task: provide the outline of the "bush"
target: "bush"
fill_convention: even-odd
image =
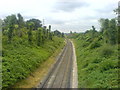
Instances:
[[[90,49],[94,49],[100,47],[102,45],[98,42],[95,42],[94,40],[94,42],[90,44]]]
[[[82,45],[82,47],[87,47],[89,44],[89,42],[84,42]]]
[[[33,45],[29,45],[27,42],[27,41],[25,42],[26,39],[24,37],[20,38],[18,37],[14,37],[12,43],[10,44],[6,44],[6,40],[8,39],[4,38],[6,36],[3,36],[4,40],[3,38],[2,45],[3,43],[2,51],[3,55],[2,53],[2,84],[3,82],[2,87],[4,88],[11,87],[9,86],[13,85],[20,80],[25,78],[33,71],[43,63],[41,62],[43,62],[48,59],[49,56],[53,54],[54,51],[58,48],[63,47],[64,43],[63,42],[64,39],[63,38],[53,37],[54,41],[48,41],[44,43],[44,46],[40,46],[34,45],[35,43],[35,41],[33,41],[34,43]]]
[[[102,47],[100,53],[101,57],[107,57],[111,56],[114,52],[114,48],[113,50],[111,45],[110,47],[108,44],[108,46],[106,45]]]

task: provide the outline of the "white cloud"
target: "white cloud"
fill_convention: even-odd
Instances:
[[[63,32],[69,32],[70,30],[78,32],[82,32],[88,29],[93,25],[97,28],[99,29],[99,26],[98,19],[103,17],[104,18],[111,18],[115,17],[115,13],[114,15],[113,11],[116,7],[117,9],[117,4],[119,0],[0,0],[0,18],[6,18],[4,17],[11,14],[15,14],[20,13],[24,16],[25,19],[35,18],[40,19],[40,20],[45,19],[45,24],[47,25],[51,24],[53,30],[57,29]]]

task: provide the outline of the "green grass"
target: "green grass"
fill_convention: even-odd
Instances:
[[[74,41],[76,49],[77,58],[78,74],[78,83],[79,88],[118,88],[118,50],[117,52],[118,48],[117,45],[102,44],[103,42],[102,40],[98,40],[98,37],[91,41],[89,37],[80,35],[76,38],[74,38]]]
[[[54,53],[57,48],[59,48],[59,47],[64,45],[64,40],[65,39],[54,36],[52,42],[51,40],[47,40],[45,43],[38,47],[36,43],[36,41],[34,41],[32,45],[29,45],[27,40],[27,36],[25,34],[22,38],[15,36],[14,37],[11,44],[8,44],[7,41],[7,37],[5,36],[1,37],[3,38],[2,45],[3,43],[2,52],[2,74],[3,72],[2,77],[2,86],[3,88],[12,86],[13,85],[17,82],[20,81],[20,80],[25,78],[38,67]]]
[[[2,87],[2,55],[1,57],[2,53],[2,35],[1,26],[0,28],[0,90]]]

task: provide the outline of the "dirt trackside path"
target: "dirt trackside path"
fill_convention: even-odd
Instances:
[[[72,88],[78,88],[78,79],[77,66],[77,62],[76,58],[75,47],[72,41],[70,42],[72,42],[73,50],[73,69],[72,73],[73,71],[72,78],[73,76],[72,83]]]

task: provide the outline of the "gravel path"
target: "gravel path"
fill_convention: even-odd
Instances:
[[[50,70],[50,72],[48,74],[40,84],[39,86],[38,84],[38,88],[77,88],[78,84],[77,77],[77,69],[76,58],[74,46],[72,42],[72,40],[71,42],[68,38],[66,41],[66,45],[63,50],[61,54],[60,53],[59,58],[57,58],[56,62]]]

